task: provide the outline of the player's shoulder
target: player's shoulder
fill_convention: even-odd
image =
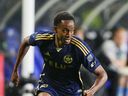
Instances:
[[[35,32],[35,34],[39,34],[43,35],[47,34],[51,34],[51,35],[55,33],[53,32],[52,28],[44,27],[39,29]]]
[[[82,40],[76,36],[73,36],[72,39],[71,43],[75,45],[79,45],[88,46],[86,42],[83,40]]]
[[[39,29],[36,33],[35,31],[36,37],[35,39],[38,40],[52,40],[53,39],[55,34],[52,29],[48,28],[44,28],[40,30]]]
[[[72,44],[82,51],[83,52],[85,56],[89,53],[90,53],[90,49],[87,44],[86,42],[75,36],[73,36],[71,41],[71,45]]]

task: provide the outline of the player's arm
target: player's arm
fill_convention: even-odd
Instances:
[[[84,96],[92,96],[104,85],[107,80],[107,78],[108,78],[106,73],[102,66],[100,65],[95,69],[94,74],[96,75],[96,79],[93,85],[90,89],[84,91]]]
[[[11,81],[17,86],[19,82],[18,69],[19,65],[20,65],[23,58],[27,52],[29,48],[30,44],[29,46],[29,37],[25,37],[27,38],[24,38],[23,42],[21,43],[17,57],[16,62],[14,66],[13,73],[12,71]]]

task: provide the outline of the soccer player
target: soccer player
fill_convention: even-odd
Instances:
[[[20,64],[24,56],[28,50],[30,45],[34,46],[38,46],[43,57],[45,62],[43,71],[40,77],[39,83],[36,89],[36,96],[82,96],[82,94],[85,96],[93,96],[95,92],[96,92],[103,86],[107,79],[107,75],[105,71],[88,46],[85,42],[79,39],[73,35],[75,30],[75,20],[73,16],[67,12],[60,12],[55,16],[54,21],[54,28],[53,32],[48,30],[44,30],[43,32],[36,32],[33,34],[25,38],[19,50],[18,56],[14,68],[11,79],[14,84],[18,85],[19,80],[18,71],[18,67]],[[93,72],[96,76],[96,80],[91,88],[87,90],[82,90],[82,83],[79,77],[79,71],[81,64],[91,72]]]

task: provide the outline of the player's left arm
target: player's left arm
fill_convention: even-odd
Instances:
[[[86,90],[84,90],[84,96],[92,96],[104,85],[107,80],[108,76],[107,78],[107,74],[101,65],[100,65],[95,69],[94,74],[96,75],[96,79],[94,83],[90,89]]]
[[[81,64],[83,64],[83,66],[91,72],[92,72],[96,75],[96,79],[93,85],[90,89],[84,91],[84,96],[92,96],[104,85],[107,80],[107,75],[105,71],[101,65],[99,61],[92,52],[90,47],[89,47],[87,43],[81,40],[76,37],[75,36],[72,40],[72,43],[77,46],[80,51],[79,52],[79,57],[81,57],[80,62],[81,60]]]

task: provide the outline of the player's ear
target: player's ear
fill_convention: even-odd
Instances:
[[[75,26],[74,33],[75,35],[77,31],[77,27]]]
[[[57,32],[57,26],[54,26],[54,32]]]

